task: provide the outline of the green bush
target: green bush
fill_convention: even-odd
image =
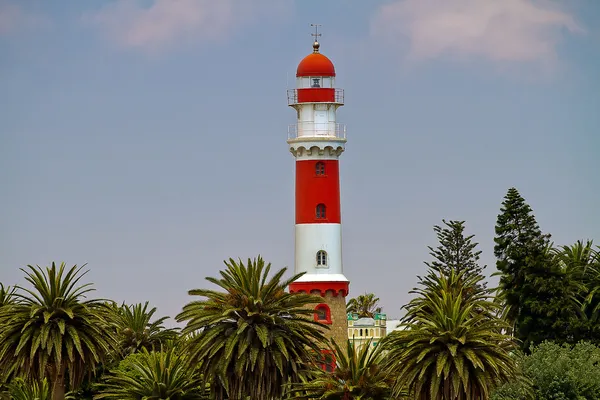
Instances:
[[[527,399],[544,400],[600,400],[600,348],[590,343],[582,342],[572,346],[567,344],[561,345],[550,342],[545,342],[533,348],[530,356],[520,356],[520,364],[524,375],[520,380],[508,383],[498,388],[492,396],[492,400],[523,400]]]

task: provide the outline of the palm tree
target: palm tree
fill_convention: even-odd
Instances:
[[[114,344],[113,334],[107,329],[106,308],[101,300],[85,300],[85,295],[93,290],[90,283],[79,286],[79,281],[85,274],[79,273],[83,267],[74,266],[67,270],[64,263],[57,267],[54,262],[50,267],[42,268],[28,265],[29,270],[22,269],[33,288],[29,289],[17,286],[16,303],[0,308],[0,324],[2,331],[0,338],[0,371],[8,371],[12,369],[39,382],[48,377],[52,390],[52,400],[61,400],[65,398],[66,378],[74,388],[81,382],[86,373],[93,373],[95,366],[103,360]]]
[[[388,400],[397,398],[392,396],[392,388],[394,381],[394,377],[384,370],[382,366],[384,355],[379,347],[373,348],[370,341],[357,349],[351,340],[348,340],[346,348],[343,352],[335,341],[332,350],[336,358],[337,366],[332,374],[319,368],[315,369],[314,376],[299,384],[293,385],[290,398],[302,400],[314,399],[325,400]]]
[[[549,249],[548,254],[552,261],[565,276],[565,283],[570,286],[570,291],[577,302],[582,304],[582,299],[590,291],[586,284],[589,283],[589,278],[593,276],[600,262],[600,255],[593,247],[593,243],[590,239],[585,245],[582,241],[578,241],[571,246],[561,246]]]
[[[10,286],[5,286],[0,282],[0,312],[3,307],[13,304],[15,300],[14,294],[15,292],[15,288]],[[0,399],[3,399],[2,392],[7,389],[6,384],[10,379],[11,370],[0,371]],[[0,330],[0,334],[2,333]]]
[[[8,387],[8,399],[13,400],[51,400],[52,393],[50,387],[46,378],[40,381],[33,381],[29,382],[21,378],[16,378]]]
[[[492,293],[498,291],[494,289],[487,289],[485,284],[481,283],[484,278],[480,275],[462,271],[451,270],[449,276],[444,270],[432,267],[425,276],[419,278],[419,282],[423,289],[415,289],[410,293],[417,294],[404,308],[423,311],[428,313],[433,311],[430,306],[430,301],[428,297],[424,295],[426,292],[442,290],[442,281],[445,286],[445,290],[454,298],[460,298],[464,304],[472,304],[470,316],[475,316],[483,314],[490,318],[496,317],[502,314],[502,305],[492,297]],[[409,319],[411,315],[406,314],[405,321]]]
[[[372,293],[365,293],[364,295],[360,295],[355,298],[350,299],[347,304],[346,309],[346,313],[356,313],[360,317],[366,317],[373,318],[375,313],[380,313],[382,310],[382,308],[377,306],[380,299]]]
[[[14,303],[15,298],[14,293],[15,295],[16,288],[10,286],[6,286],[6,288],[1,282],[0,284],[0,308],[1,308],[6,305],[9,305]]]
[[[594,250],[593,241],[589,240],[585,244],[581,240],[570,246],[560,246],[551,250],[552,260],[564,274],[563,285],[567,287],[572,301],[573,314],[577,314],[579,318],[571,320],[570,327],[574,332],[573,342],[581,340],[600,339],[600,329],[598,328],[600,320],[600,247]],[[579,326],[574,327],[575,323]]]
[[[312,319],[314,309],[310,305],[321,301],[320,297],[304,294],[292,294],[285,292],[288,285],[298,279],[301,275],[282,281],[286,268],[281,269],[269,279],[271,264],[266,265],[260,256],[253,260],[249,259],[246,265],[231,259],[225,262],[227,268],[220,272],[221,278],[205,278],[210,282],[220,287],[222,291],[203,289],[189,290],[191,296],[201,296],[206,299],[189,302],[175,319],[188,322],[182,333],[186,338],[186,348],[191,363],[198,363],[204,376],[211,378],[211,394],[216,400],[229,399],[245,399],[248,395],[255,399],[268,400],[281,398],[285,384],[297,382],[315,360],[324,344],[323,326]]]
[[[585,244],[580,239],[576,243],[570,246],[560,246],[556,248],[553,248],[549,251],[562,263],[564,270],[570,270],[573,274],[577,269],[579,274],[583,274],[588,267],[593,266],[600,261],[600,253],[596,250],[594,248],[592,240],[587,240]]]
[[[124,359],[121,363],[120,368],[111,371],[98,386],[99,394],[95,395],[94,399],[134,400],[147,399],[194,400],[208,400],[208,395],[203,378],[196,368],[190,367],[183,356],[178,353],[176,348],[172,348],[166,351],[149,352],[146,348],[141,348],[140,352]]]
[[[463,273],[452,271],[448,277],[440,273],[434,279],[431,273],[424,287],[412,291],[418,295],[415,300],[407,305],[407,314],[403,322],[405,329],[392,332],[380,343],[387,352],[386,368],[398,377],[393,387],[396,395],[404,388],[411,393],[412,398],[420,400],[440,400],[447,399],[460,400],[489,399],[491,389],[511,379],[516,368],[511,352],[514,348],[514,343],[503,331],[507,326],[500,318],[494,317],[494,311],[499,306],[480,293],[488,293],[488,289],[478,288],[473,292],[471,285],[468,296],[461,290],[458,282],[464,282]]]
[[[158,348],[177,337],[177,329],[174,328],[166,329],[163,324],[169,317],[161,317],[152,322],[152,319],[157,309],[154,307],[148,310],[148,302],[129,305],[123,304],[115,309],[115,328],[119,343],[119,348],[123,356],[137,352],[144,348],[151,350]]]

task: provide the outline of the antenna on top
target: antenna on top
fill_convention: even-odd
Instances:
[[[318,41],[318,39],[321,35],[322,34],[318,32],[320,26],[322,26],[322,24],[312,24],[311,22],[310,26],[315,28],[315,33],[311,33],[311,36],[314,36],[315,39],[313,45],[314,52],[317,53],[319,49],[320,45]]]

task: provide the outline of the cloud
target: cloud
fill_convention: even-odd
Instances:
[[[12,34],[32,29],[48,26],[49,21],[43,16],[27,12],[15,2],[7,0],[0,0],[0,36]]]
[[[448,55],[463,57],[481,57],[501,63],[550,62],[556,59],[558,45],[564,32],[581,33],[583,29],[568,12],[557,8],[558,3],[547,0],[400,0],[380,7],[372,20],[371,32],[374,37],[390,40],[397,44],[408,45],[407,55],[410,60],[423,60]]]
[[[247,2],[242,2],[234,0],[153,0],[148,7],[138,0],[119,0],[108,5],[96,12],[85,16],[85,20],[100,28],[112,40],[125,48],[136,48],[153,52],[181,42],[187,42],[197,40],[220,40],[228,36],[241,24],[253,19],[256,15],[257,5],[266,2],[261,1],[251,5]],[[276,11],[282,9],[274,3],[270,10]]]

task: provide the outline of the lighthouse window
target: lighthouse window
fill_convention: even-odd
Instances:
[[[317,252],[316,256],[317,262],[317,266],[323,266],[323,267],[327,266],[327,253],[323,250],[321,250]]]
[[[326,206],[323,204],[318,204],[316,207],[316,218],[319,219],[325,219],[326,217]]]
[[[327,350],[322,351],[323,355],[322,360],[321,369],[327,372],[333,372],[335,369],[336,365],[336,361],[335,357],[331,352]]]
[[[323,321],[327,319],[326,313],[325,309],[321,307],[316,309],[316,317],[317,321]]]
[[[312,82],[311,87],[314,88],[319,88],[321,87],[320,82],[320,78],[312,78]]]
[[[317,162],[315,166],[315,171],[316,175],[325,175],[325,164],[322,162]]]
[[[314,320],[323,323],[327,324],[331,324],[332,323],[331,316],[331,312],[329,306],[323,303],[318,305],[315,309]]]

